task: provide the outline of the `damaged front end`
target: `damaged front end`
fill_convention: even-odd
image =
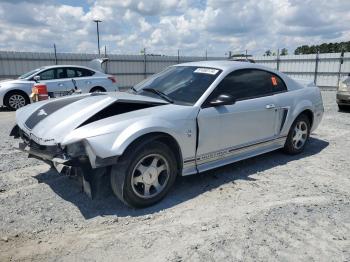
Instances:
[[[22,130],[16,124],[10,132],[10,136],[21,139],[21,141],[16,148],[21,151],[27,153],[29,158],[34,158],[43,161],[56,169],[61,175],[65,175],[76,178],[83,190],[90,198],[95,199],[102,196],[103,197],[110,194],[111,190],[109,180],[110,167],[109,166],[116,163],[119,157],[112,157],[105,159],[103,159],[95,155],[88,143],[81,141],[63,147],[59,144],[49,146],[45,145],[42,145],[34,140],[38,140],[31,134],[29,135]]]
[[[119,146],[113,147],[118,136],[135,123],[134,119],[149,115],[148,111],[153,107],[166,105],[169,103],[159,99],[125,93],[98,93],[94,94],[79,95],[49,100],[33,104],[20,109],[16,113],[16,125],[10,135],[21,140],[17,149],[27,153],[29,157],[39,159],[56,168],[59,173],[79,178],[84,191],[92,198],[96,198],[100,193],[100,189],[110,188],[110,166],[117,164],[119,155],[123,153]]]

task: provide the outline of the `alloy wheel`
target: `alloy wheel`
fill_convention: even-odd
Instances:
[[[9,97],[8,103],[10,106],[11,107],[15,109],[18,109],[26,105],[26,102],[25,97],[19,94],[14,94]]]
[[[151,154],[142,158],[135,166],[132,173],[132,188],[135,194],[140,197],[145,199],[154,197],[161,193],[166,186],[169,180],[170,174],[170,169],[168,161],[162,156],[158,154]]]
[[[296,125],[293,131],[292,141],[294,148],[298,150],[299,149],[303,147],[307,139],[308,133],[308,128],[307,123],[303,121],[299,121]]]

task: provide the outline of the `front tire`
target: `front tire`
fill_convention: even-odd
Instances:
[[[90,91],[90,93],[97,93],[106,92],[106,90],[102,87],[93,87]]]
[[[289,154],[293,155],[301,153],[304,149],[307,142],[309,138],[310,132],[310,121],[308,117],[306,115],[302,114],[303,115],[298,116],[296,120],[293,123],[288,134],[286,142],[284,147],[284,151]]]
[[[30,101],[27,95],[21,92],[14,91],[12,92],[7,93],[4,98],[4,103],[6,107],[13,111],[14,111],[30,103]]]
[[[168,193],[176,178],[177,172],[177,164],[174,154],[167,145],[161,142],[153,140],[133,146],[127,150],[120,160],[118,164],[114,165],[111,170],[111,186],[115,195],[126,204],[132,207],[139,208],[150,206],[160,201]]]
[[[339,111],[344,111],[350,108],[350,105],[349,107],[345,105],[339,105],[338,103],[338,107]]]

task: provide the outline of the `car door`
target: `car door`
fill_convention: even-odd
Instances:
[[[65,87],[64,86],[57,78],[57,68],[53,68],[42,71],[37,75],[40,76],[40,83],[45,83],[48,89],[48,92],[58,92],[65,91]]]
[[[48,89],[48,92],[52,92],[56,95],[54,96],[59,96],[73,88],[73,84],[71,80],[67,78],[66,68],[65,67],[59,68],[54,68],[46,70],[38,74],[40,77],[40,82],[46,84]]]
[[[226,76],[219,84],[203,105],[198,115],[198,124],[199,132],[197,154],[198,165],[212,162],[230,156],[233,150],[254,144],[273,139],[278,135],[277,123],[278,117],[275,97],[273,92],[272,83],[275,79],[271,77],[271,73],[262,70],[252,69],[244,69],[234,71]],[[231,105],[215,106],[211,106],[209,102],[221,94],[228,94],[235,98],[235,103]]]
[[[94,80],[92,76],[95,73],[92,71],[84,68],[80,68],[76,67],[77,68],[70,68],[67,70],[67,74],[69,74],[68,70],[69,71],[74,71],[75,76],[74,78],[76,82],[77,88],[81,90],[82,92],[86,93],[90,91],[93,86],[94,88]]]

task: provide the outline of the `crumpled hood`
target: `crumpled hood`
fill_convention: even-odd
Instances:
[[[17,110],[16,115],[17,125],[25,132],[36,142],[43,145],[50,145],[59,143],[72,131],[82,125],[114,115],[126,113],[129,111],[137,110],[149,107],[167,104],[165,101],[145,96],[131,94],[123,92],[117,92],[113,93],[104,93],[77,95],[56,99],[49,100],[32,104]]]

